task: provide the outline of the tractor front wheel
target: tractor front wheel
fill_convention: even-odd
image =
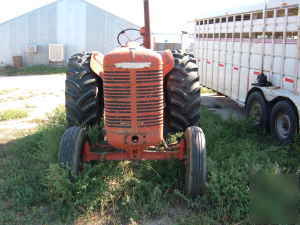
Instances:
[[[204,194],[207,186],[207,178],[206,155],[206,145],[205,136],[201,128],[193,126],[188,128],[185,132],[186,152],[187,156],[186,163],[185,189],[185,193],[191,197],[195,197],[198,195]]]
[[[81,170],[83,165],[82,160],[82,155],[84,147],[84,145],[88,144],[89,146],[90,142],[86,133],[84,129],[76,126],[75,126],[68,128],[64,133],[61,139],[59,149],[59,161],[62,167],[63,167],[69,170],[72,177],[78,176]]]

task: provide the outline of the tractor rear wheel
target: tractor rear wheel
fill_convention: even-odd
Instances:
[[[175,66],[173,70],[166,76],[166,91],[165,95],[166,101],[166,116],[165,114],[166,122],[166,127],[169,131],[173,133],[180,132],[184,132],[189,126],[193,126],[198,125],[200,117],[200,86],[198,72],[198,68],[196,64],[196,60],[192,54],[184,53],[181,51],[177,50],[173,52],[173,56],[175,60]]]
[[[189,127],[185,132],[186,151],[187,157],[186,166],[185,189],[185,193],[192,197],[196,197],[197,195],[204,194],[207,186],[207,178],[206,155],[206,143],[204,134],[201,128],[193,126],[195,127]]]
[[[80,53],[74,55],[69,59],[68,68],[65,86],[66,114],[67,118],[68,126],[92,126],[96,124],[101,120],[103,113],[103,99],[102,80],[96,74],[91,71],[90,65],[91,53]]]
[[[85,144],[90,144],[90,142],[86,133],[84,129],[76,126],[75,126],[68,128],[64,133],[61,139],[59,149],[59,161],[62,167],[63,167],[69,170],[72,177],[78,176],[82,167],[83,163],[82,162],[82,155],[83,149]]]

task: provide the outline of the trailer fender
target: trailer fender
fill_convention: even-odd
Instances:
[[[95,73],[96,73],[100,78],[103,72],[103,63],[104,55],[98,52],[92,52],[90,63],[90,66],[91,70]]]
[[[258,87],[254,87],[248,91],[246,99],[244,106],[246,107],[247,102],[250,95],[254,92],[259,92],[265,99],[267,101],[263,91]]]

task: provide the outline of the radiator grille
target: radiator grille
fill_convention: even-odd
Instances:
[[[142,128],[161,125],[163,124],[163,74],[162,70],[152,70],[150,71],[137,71],[132,74],[130,72],[122,71],[105,71],[104,76],[104,87],[105,109],[105,122],[107,127],[118,128],[132,128],[134,120],[137,127]],[[136,112],[136,117],[132,116],[133,112]],[[136,78],[130,78],[131,75]]]
[[[162,83],[163,79],[163,75],[161,70],[152,70],[150,71],[143,71],[137,72],[136,77],[136,81],[137,85],[136,90],[137,100],[136,104],[138,116],[137,120],[137,124],[139,128],[161,125],[163,122],[163,117],[162,113],[163,107],[163,87]]]
[[[136,75],[136,80],[138,84],[145,83],[154,83],[159,82],[163,80],[162,71],[160,70],[153,70],[151,71],[138,71]]]

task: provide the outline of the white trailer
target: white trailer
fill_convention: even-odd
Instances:
[[[277,0],[269,3],[263,8],[253,11],[243,12],[195,20],[195,34],[194,53],[198,61],[200,81],[201,85],[227,96],[245,108],[248,115],[254,118],[255,124],[270,131],[282,143],[287,143],[291,141],[299,130],[300,105],[300,19],[299,0],[290,0],[284,3]]]

